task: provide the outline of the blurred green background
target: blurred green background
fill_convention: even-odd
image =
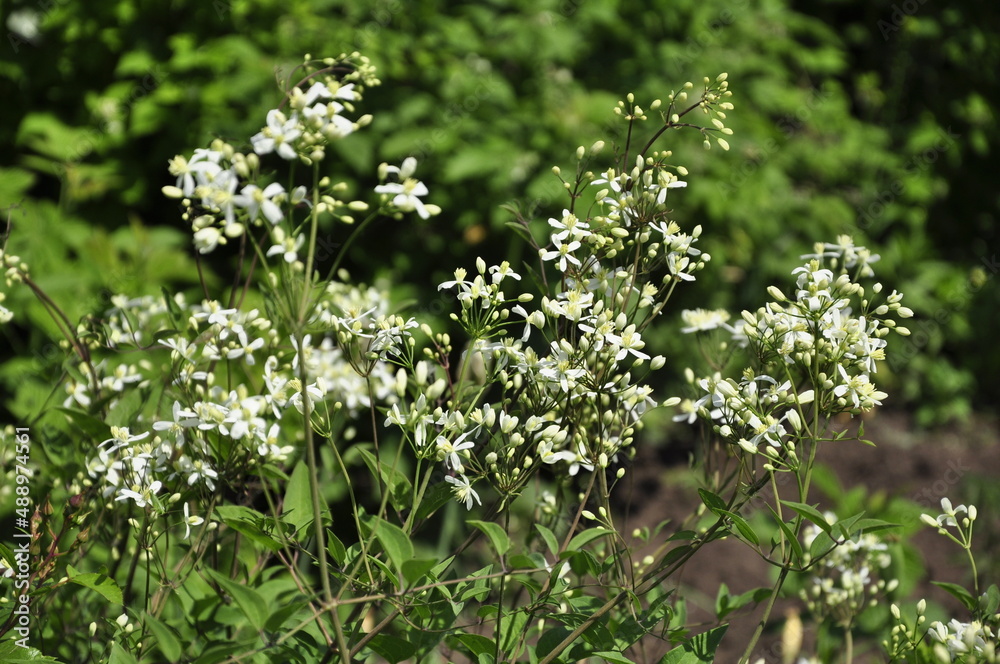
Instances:
[[[175,204],[161,196],[168,158],[205,146],[215,135],[245,145],[280,99],[277,85],[307,52],[319,57],[360,50],[377,64],[384,85],[368,94],[361,111],[375,114],[373,126],[343,141],[333,176],[346,179],[360,198],[375,182],[376,165],[413,155],[442,215],[427,222],[383,220],[352,250],[348,266],[358,279],[381,275],[414,284],[400,294],[418,298],[422,315],[445,317],[447,309],[434,288],[457,266],[471,266],[475,255],[518,263],[528,257],[527,248],[505,225],[513,204],[541,228],[568,203],[549,168],[570,165],[575,146],[621,139],[610,109],[629,91],[646,103],[684,84],[727,71],[733,95],[731,151],[704,151],[697,133],[673,134],[663,142],[690,171],[688,188],[676,196],[676,220],[685,228],[704,226],[703,246],[715,259],[695,284],[680,290],[677,307],[756,308],[768,284],[781,284],[811,244],[849,234],[882,255],[879,278],[917,312],[909,341],[896,338],[878,383],[892,395],[886,404],[914,412],[923,425],[946,423],[999,402],[1000,355],[994,339],[1000,293],[997,287],[997,80],[1000,69],[1000,5],[990,2],[722,0],[498,0],[487,2],[289,0],[39,1],[3,2],[0,12],[6,43],[0,46],[0,205],[15,225],[8,249],[28,260],[38,281],[74,320],[106,310],[111,293],[159,293],[162,286],[196,292],[197,274],[189,233]],[[2,330],[6,341],[0,375],[12,414],[25,415],[59,382],[65,359],[49,316],[27,289],[9,288],[5,305],[20,315]],[[676,358],[674,380],[686,364],[677,316],[665,316],[649,346]],[[207,263],[207,279],[221,288],[232,279],[226,252]],[[343,236],[321,238],[332,254]]]

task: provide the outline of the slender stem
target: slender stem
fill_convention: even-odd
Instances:
[[[347,251],[354,241],[362,232],[368,224],[376,218],[377,214],[371,214],[360,223],[351,234],[340,249],[336,258],[328,273],[327,281],[331,280],[347,252]]]
[[[330,611],[336,635],[337,646],[342,664],[350,664],[351,660],[351,653],[344,635],[337,607]]]
[[[758,641],[767,623],[775,602],[789,570],[788,564],[784,564],[780,570],[779,575],[768,601],[763,615],[739,662],[742,664],[747,664]]]
[[[845,639],[846,643],[845,652],[845,664],[852,664],[853,656],[853,636],[852,631],[849,626],[846,631]]]

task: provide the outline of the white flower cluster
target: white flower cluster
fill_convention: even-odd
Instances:
[[[268,463],[285,463],[296,451],[302,423],[283,426],[289,409],[302,413],[305,393],[314,405],[327,402],[340,405],[351,417],[370,407],[369,386],[329,337],[315,343],[307,334],[300,345],[295,337],[284,338],[258,310],[242,311],[211,300],[192,306],[179,297],[170,299],[148,297],[129,300],[115,297],[115,308],[108,312],[105,343],[120,350],[129,347],[164,351],[166,370],[175,377],[169,392],[174,398],[169,416],[129,424],[145,430],[134,435],[128,427],[112,427],[112,437],[98,445],[86,468],[91,481],[102,485],[104,496],[162,513],[167,508],[160,495],[187,490],[215,491],[218,483],[235,481],[233,473]],[[146,380],[138,367],[124,363],[109,368],[106,360],[97,363],[99,395],[91,394],[88,381],[70,381],[66,405],[85,407],[108,395],[117,398],[132,386],[142,386]],[[331,288],[324,312],[351,302],[364,302],[367,313],[386,310],[385,293],[377,290],[339,285]],[[377,356],[367,367],[375,402],[389,404],[395,400],[397,380],[391,366]],[[298,376],[302,364],[311,380],[304,388]],[[199,520],[189,515],[184,519],[189,528]],[[151,360],[144,360],[146,372],[152,369]]]
[[[818,244],[815,253],[803,256],[809,262],[794,270],[796,285],[794,298],[787,298],[776,286],[768,289],[774,300],[753,313],[745,311],[739,324],[730,327],[724,312],[686,311],[684,332],[702,332],[718,328],[727,329],[740,345],[749,347],[769,373],[748,374],[738,381],[717,376],[691,380],[705,395],[696,400],[685,400],[675,420],[693,422],[698,416],[716,422],[720,433],[749,452],[759,452],[761,442],[769,445],[763,450],[774,459],[795,466],[794,445],[787,437],[803,427],[800,407],[818,400],[822,415],[871,410],[887,396],[870,379],[885,356],[886,336],[892,329],[901,334],[909,333],[887,314],[908,318],[913,312],[899,304],[903,296],[893,291],[880,305],[870,301],[854,278],[873,275],[870,264],[879,258],[842,236],[836,244]],[[876,283],[872,293],[879,295],[883,287]],[[814,389],[799,387],[805,382]]]
[[[471,484],[484,478],[504,497],[515,493],[534,468],[562,468],[566,477],[607,467],[630,443],[643,415],[656,405],[649,387],[634,380],[636,368],[660,369],[665,360],[647,354],[641,331],[658,315],[676,283],[691,280],[710,258],[695,247],[701,228],[685,233],[669,218],[668,191],[684,185],[666,163],[669,152],[647,157],[638,157],[630,170],[620,173],[611,168],[598,177],[584,175],[592,190],[594,214],[584,217],[567,208],[549,221],[549,242],[537,250],[542,270],[555,272],[554,285],[534,308],[531,293],[510,292],[519,288],[523,277],[505,262],[490,266],[478,258],[474,275],[461,268],[438,289],[454,291],[461,311],[452,315],[471,339],[455,381],[438,380],[432,394],[441,404],[435,405],[425,391],[407,406],[391,411],[386,423],[401,427],[420,453],[443,461],[460,500],[470,507],[478,497]],[[483,385],[495,382],[503,388],[499,402],[479,403]],[[589,151],[579,148],[577,159],[598,154],[604,145],[598,143]],[[415,383],[434,387],[426,371]]]
[[[22,283],[27,276],[29,268],[27,264],[23,262],[19,256],[8,253],[4,247],[0,246],[0,269],[3,269],[5,283],[8,288],[12,286],[16,283]],[[6,298],[6,294],[0,291],[0,324],[5,324],[14,318],[14,313],[2,305]]]
[[[809,610],[821,618],[829,617],[842,626],[850,626],[856,616],[869,606],[874,606],[878,601],[877,594],[893,591],[898,585],[898,580],[894,579],[887,581],[878,577],[879,572],[887,568],[892,562],[886,544],[872,534],[860,534],[854,539],[850,539],[837,544],[830,553],[817,562],[809,579],[809,587],[800,591],[800,596],[805,602]],[[803,531],[803,548],[808,551],[813,542],[823,531],[817,525],[809,523]],[[834,514],[826,513],[827,521],[832,524],[837,520]]]
[[[359,101],[365,88],[379,83],[368,60],[356,53],[322,61],[324,67],[308,74],[298,86],[292,87],[280,107],[268,111],[265,126],[250,139],[252,151],[246,155],[220,139],[213,142],[209,148],[198,148],[190,158],[178,155],[169,162],[169,172],[177,178],[175,184],[162,189],[169,198],[181,199],[187,210],[183,218],[192,222],[195,246],[200,253],[210,253],[229,239],[243,237],[248,225],[269,224],[273,243],[266,256],[280,255],[286,263],[293,264],[298,260],[297,252],[305,241],[304,236],[276,226],[296,207],[313,205],[305,186],[298,186],[289,191],[277,182],[263,183],[260,171],[260,157],[273,154],[284,160],[314,165],[324,160],[328,146],[370,123],[371,117],[366,115],[352,121],[342,114],[354,111],[353,103]],[[328,187],[325,191],[315,190],[313,198],[322,200],[322,210],[331,212],[347,223],[353,222],[349,211],[366,208],[362,202],[343,203],[330,195],[340,190],[336,187]]]
[[[997,662],[998,646],[996,635],[990,627],[978,621],[964,623],[952,618],[947,624],[936,620],[930,624],[928,633],[935,644],[935,653],[942,655],[939,659],[945,662],[961,662],[972,661]]]

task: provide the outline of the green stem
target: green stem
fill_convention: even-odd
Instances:
[[[739,662],[742,664],[747,664],[758,641],[767,623],[775,602],[789,570],[788,563],[782,566],[777,580],[770,596],[763,615]]]
[[[301,357],[299,363],[299,378],[301,385],[305,431],[306,460],[309,474],[310,492],[314,522],[314,533],[316,540],[319,571],[325,600],[328,604],[334,600],[329,577],[322,504],[319,485],[318,466],[316,455],[314,434],[311,421],[312,403],[307,389],[308,381],[305,356],[304,337],[301,328],[295,333],[299,350]]]

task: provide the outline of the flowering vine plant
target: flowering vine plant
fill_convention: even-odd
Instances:
[[[887,397],[873,382],[892,333],[906,334],[901,294],[863,285],[878,257],[844,236],[804,257],[790,290],[770,289],[771,301],[732,325],[726,312],[686,311],[680,315],[712,364],[704,378],[688,370],[691,394],[663,399],[654,395],[653,376],[668,363],[647,345],[648,330],[665,322],[672,293],[710,263],[698,245],[703,229],[675,221],[671,208],[689,173],[656,144],[672,129],[691,129],[728,150],[726,118],[733,105],[726,75],[689,84],[642,109],[630,93],[614,110],[628,129],[622,145],[579,147],[573,174],[554,169],[568,197],[562,211],[543,222],[521,218],[514,224],[534,252],[522,266],[474,259],[437,288],[454,302],[450,332],[397,306],[385,286],[354,283],[341,265],[353,242],[374,220],[415,215],[424,223],[440,213],[414,159],[379,166],[374,191],[358,194],[336,176],[330,148],[373,122],[358,111],[377,77],[371,62],[356,54],[304,62],[259,131],[242,147],[221,140],[170,161],[166,196],[179,203],[197,255],[226,254],[236,259],[235,286],[227,292],[115,298],[105,316],[62,326],[73,353],[61,410],[81,435],[85,458],[62,490],[72,496],[60,518],[32,521],[32,593],[47,598],[83,586],[105,600],[85,636],[54,624],[64,638],[51,652],[69,661],[84,651],[97,662],[462,661],[496,662],[647,661],[659,648],[666,662],[708,661],[726,630],[726,615],[750,603],[764,603],[764,616],[742,659],[749,661],[789,574],[812,579],[802,596],[811,612],[850,634],[859,614],[897,585],[879,575],[889,556],[878,534],[892,525],[858,515],[838,520],[808,500],[816,449],[844,436],[831,430],[831,417],[869,411]],[[723,467],[705,475],[699,509],[683,524],[624,533],[613,498],[651,411],[677,407],[676,421],[709,423]],[[720,594],[717,627],[695,633],[672,579],[705,545],[724,537],[736,537],[779,570],[772,585],[737,597]],[[929,632],[951,653],[985,647],[996,602],[974,625],[933,623]],[[7,283],[22,282],[44,298],[23,261],[4,251]],[[910,631],[885,645],[896,657],[919,648],[921,637]],[[318,255],[320,234],[342,237],[332,261]],[[631,554],[647,542],[651,553],[638,562]],[[17,565],[9,550],[0,550],[8,569]],[[737,357],[747,365],[734,375],[729,370]],[[14,623],[0,612],[0,633]]]

